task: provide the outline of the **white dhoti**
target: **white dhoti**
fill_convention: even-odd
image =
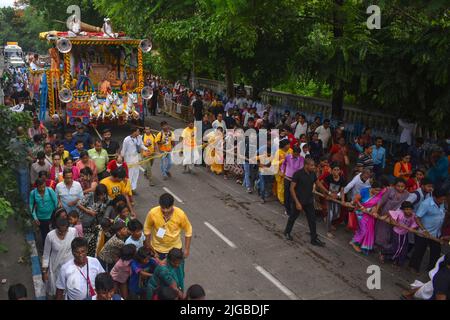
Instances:
[[[187,166],[190,168],[191,168],[195,165],[193,164],[201,164],[201,160],[199,150],[199,148],[189,148],[185,146],[183,149],[183,165]]]
[[[128,164],[129,170],[129,177],[131,185],[132,191],[136,190],[140,171],[140,167],[139,164],[140,158],[138,154],[132,154],[130,155],[125,155],[124,158],[125,162]]]

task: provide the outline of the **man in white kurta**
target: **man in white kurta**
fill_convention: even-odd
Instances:
[[[132,191],[135,192],[139,176],[140,169],[140,165],[138,164],[140,160],[140,154],[142,150],[148,150],[143,143],[140,133],[138,128],[134,128],[129,136],[126,137],[123,142],[122,147],[121,155],[123,156],[124,160],[127,164],[129,169],[129,175]]]

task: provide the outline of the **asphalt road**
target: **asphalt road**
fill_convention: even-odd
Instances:
[[[168,191],[177,197],[176,205],[186,212],[193,226],[193,237],[191,247],[191,253],[186,262],[186,288],[195,283],[201,284],[206,290],[208,299],[399,299],[401,291],[405,289],[417,278],[404,269],[396,270],[389,264],[381,265],[381,289],[367,289],[368,265],[379,265],[376,255],[366,256],[354,252],[348,243],[352,235],[341,227],[336,234],[336,238],[331,240],[323,236],[325,232],[324,223],[318,223],[318,233],[326,244],[325,248],[310,246],[306,217],[300,216],[293,230],[294,242],[286,241],[282,235],[287,219],[283,207],[274,200],[261,204],[256,194],[247,194],[242,186],[206,171],[204,167],[196,167],[193,174],[182,174],[182,166],[174,166],[171,170],[173,178],[163,182],[157,158],[153,166],[153,175],[156,186],[150,187],[141,171],[135,202],[138,218],[143,222],[148,211],[157,204],[159,195]],[[168,117],[158,116],[146,121],[153,129],[159,129],[159,122],[166,119],[172,127],[181,128],[185,126],[182,122]],[[113,138],[119,140],[125,136],[125,129],[114,130]],[[419,279],[427,280],[424,273]]]

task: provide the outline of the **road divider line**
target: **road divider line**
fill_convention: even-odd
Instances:
[[[285,294],[289,299],[294,300],[299,300],[299,297],[298,297],[289,289],[285,286],[277,279],[271,274],[261,266],[254,264],[256,265],[254,265],[257,271],[259,272],[273,284]]]
[[[226,237],[218,230],[213,226],[209,223],[205,221],[204,224],[210,229],[220,238],[228,245],[232,248],[237,248],[237,246],[231,241]]]
[[[163,190],[172,195],[178,202],[183,203],[183,201],[170,190],[166,187],[163,187]]]

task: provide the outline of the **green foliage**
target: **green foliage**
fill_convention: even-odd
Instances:
[[[39,32],[46,31],[48,27],[43,15],[32,8],[28,7],[24,10],[16,10],[10,7],[0,8],[0,45],[5,45],[7,41],[17,41],[22,48],[24,52],[30,52],[28,51],[43,53],[47,47],[46,43],[38,39]]]
[[[10,149],[10,139],[15,136],[15,129],[20,126],[27,128],[31,126],[31,116],[27,113],[19,113],[13,112],[4,106],[0,106],[0,136],[3,137],[0,141],[0,166],[3,168],[0,171],[0,232],[4,228],[9,217],[15,213],[16,213],[16,218],[23,217],[26,215],[25,209],[20,197],[15,175],[13,169],[18,161],[17,156]]]

